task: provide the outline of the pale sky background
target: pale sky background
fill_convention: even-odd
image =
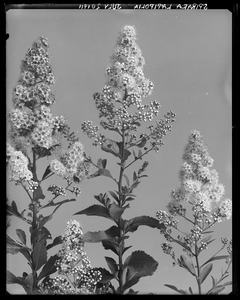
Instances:
[[[226,190],[225,197],[232,199],[232,125],[231,70],[232,36],[231,13],[226,10],[193,11],[165,10],[120,10],[116,11],[102,10],[57,10],[12,9],[7,12],[6,17],[7,24],[6,31],[10,35],[7,41],[7,109],[12,109],[11,94],[20,74],[20,63],[35,40],[42,35],[49,39],[51,62],[57,81],[52,88],[55,92],[57,103],[51,108],[54,114],[66,116],[73,131],[77,131],[86,152],[95,162],[99,158],[107,158],[109,171],[117,175],[114,158],[91,145],[91,141],[81,132],[81,123],[85,120],[92,120],[96,126],[99,120],[92,96],[94,92],[101,92],[105,81],[104,73],[119,32],[124,25],[135,25],[138,35],[138,42],[146,62],[144,73],[155,85],[152,96],[148,97],[146,101],[157,99],[161,104],[159,119],[170,109],[178,115],[171,131],[164,140],[165,144],[158,153],[151,152],[147,159],[150,163],[146,173],[150,177],[144,178],[135,192],[137,199],[131,203],[131,208],[122,216],[126,219],[142,215],[155,216],[156,210],[166,210],[166,206],[170,199],[171,190],[179,186],[178,172],[182,163],[183,150],[191,130],[196,129],[200,131],[214,161],[214,167],[219,173],[220,182],[224,184]],[[160,244],[166,240],[159,234],[158,230],[142,226],[127,240],[126,245],[134,246],[124,254],[125,259],[133,250],[143,250],[157,260],[159,265],[153,276],[143,278],[132,288],[143,293],[150,292],[170,295],[173,291],[163,285],[166,283],[175,285],[179,288],[187,290],[190,285],[196,292],[197,286],[195,279],[184,269],[172,266],[171,258],[162,252]],[[81,223],[84,231],[105,230],[114,224],[103,218],[80,215],[72,216],[75,212],[97,203],[93,196],[115,188],[110,179],[105,177],[99,177],[83,182],[80,186],[82,192],[75,202],[63,205],[56,213],[54,217],[46,226],[52,234],[53,238],[63,232],[69,219],[75,219]],[[107,267],[104,256],[116,257],[111,251],[103,249],[101,243],[86,245],[86,250],[93,267]],[[30,272],[30,268],[21,254],[12,256],[10,253],[7,257],[7,268],[17,276],[21,276],[23,271]],[[10,200],[16,200],[20,212],[28,205],[28,199],[20,187],[9,184],[7,189]],[[231,220],[219,223],[215,228],[217,238],[231,236]],[[28,227],[22,221],[12,218],[11,235],[16,238],[15,228],[25,229],[30,246]],[[216,240],[209,248],[202,262],[218,250],[221,243]],[[215,268],[211,274],[219,278],[221,267],[226,268],[223,260],[221,264],[215,263]],[[20,293],[24,290],[19,285],[9,285],[8,290],[13,293]],[[54,183],[58,185],[65,184],[57,177],[51,178],[45,188]],[[211,287],[211,277],[203,283],[203,291]],[[141,162],[127,171],[131,179],[133,171],[140,167]],[[42,160],[39,169],[41,175],[48,163]],[[50,255],[55,254],[58,248],[54,247]],[[223,292],[230,292],[231,287],[227,287]],[[176,251],[179,255],[184,253]]]

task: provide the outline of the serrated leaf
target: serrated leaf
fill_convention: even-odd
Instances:
[[[212,261],[217,260],[225,259],[229,258],[229,255],[223,255],[221,256],[215,256],[211,258],[201,265],[201,268],[208,263]]]
[[[165,284],[164,285],[164,286],[168,286],[167,287],[176,291],[181,294],[186,295],[187,293],[187,292],[181,289],[179,289],[173,285]]]
[[[211,295],[215,295],[219,293],[226,288],[225,287],[225,286],[220,285],[222,286],[217,286],[211,290],[208,294]]]
[[[90,231],[84,234],[82,238],[82,239],[84,242],[93,243],[101,242],[105,240],[115,241],[115,237],[119,237],[119,228],[115,226],[113,226],[108,229],[109,230],[104,231],[90,232]]]
[[[50,168],[50,165],[48,165],[42,177],[41,181],[42,181],[52,172]]]
[[[118,206],[114,203],[112,203],[109,208],[109,210],[108,210],[110,215],[113,220],[117,222],[123,213],[126,207],[124,208],[122,208]]]
[[[103,239],[102,244],[105,250],[109,250],[113,251],[118,257],[119,252],[118,254],[119,246],[118,247],[117,243],[111,241],[105,240],[104,241]]]
[[[123,291],[130,287],[138,282],[141,277],[150,276],[156,271],[158,264],[158,262],[154,260],[151,256],[147,254],[143,251],[135,251],[125,260],[124,264],[124,268],[128,268],[126,282],[123,287]]]
[[[98,282],[103,283],[107,283],[113,279],[114,277],[111,273],[104,268],[98,267],[100,268],[93,268],[93,271],[100,271],[102,276],[101,280]]]
[[[33,249],[32,255],[33,265],[35,271],[39,270],[47,261],[47,251],[45,245],[45,241],[43,238],[42,240],[36,243]]]
[[[128,225],[126,230],[126,234],[128,232],[133,232],[137,230],[139,226],[147,226],[152,228],[163,229],[166,227],[162,224],[160,224],[158,220],[152,217],[146,216],[140,216],[133,218],[129,220],[128,221]]]
[[[53,247],[62,243],[62,237],[61,236],[57,236],[53,241],[52,243],[47,245],[46,248],[48,250]]]
[[[61,258],[56,254],[55,255],[50,257],[43,267],[38,277],[37,282],[38,282],[43,278],[56,272],[57,270],[56,265],[55,267],[55,262],[59,259]]]
[[[109,191],[109,193],[118,203],[119,201],[119,199],[116,193],[112,191]]]
[[[128,176],[125,174],[123,174],[123,175],[126,180],[127,186],[130,186],[130,182]]]
[[[108,209],[100,205],[93,205],[89,207],[74,214],[75,215],[80,215],[82,214],[90,216],[98,216],[106,218],[111,219],[111,217],[109,213]]]
[[[202,269],[204,270],[201,270],[199,278],[200,283],[204,283],[203,282],[209,274],[211,272],[213,265],[212,263],[211,263],[207,265]]]
[[[114,259],[110,257],[105,257],[105,259],[107,263],[109,268],[113,275],[116,275],[118,271],[118,266]]]
[[[25,245],[26,245],[26,236],[25,232],[21,229],[16,229],[16,233],[18,236],[21,242]]]

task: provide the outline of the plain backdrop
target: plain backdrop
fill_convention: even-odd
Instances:
[[[57,103],[51,108],[54,114],[66,116],[71,129],[77,132],[86,152],[96,162],[98,158],[108,158],[108,169],[117,177],[118,172],[114,158],[91,145],[91,141],[81,132],[81,123],[86,120],[92,120],[96,126],[99,120],[92,96],[94,92],[101,92],[105,82],[104,73],[120,30],[125,25],[134,25],[138,34],[138,42],[146,62],[144,73],[155,85],[152,96],[148,97],[146,101],[157,99],[161,104],[159,119],[170,109],[178,115],[171,131],[164,140],[165,144],[158,153],[151,152],[147,158],[149,165],[146,173],[149,177],[143,179],[135,193],[138,197],[122,217],[127,218],[142,215],[155,216],[156,210],[166,210],[166,206],[170,199],[171,190],[179,186],[178,172],[182,163],[183,150],[191,130],[196,129],[200,131],[214,161],[214,167],[219,173],[220,182],[224,184],[226,190],[225,197],[232,199],[232,173],[231,76],[231,13],[226,10],[193,11],[165,10],[152,11],[122,10],[113,11],[105,10],[83,10],[71,9],[67,10],[49,9],[11,9],[6,14],[6,32],[10,34],[7,43],[7,110],[12,109],[11,96],[20,74],[20,63],[35,40],[42,35],[49,39],[51,62],[57,81],[53,88],[56,94]],[[191,285],[194,292],[198,290],[195,279],[182,268],[172,266],[172,259],[162,252],[160,244],[165,241],[157,230],[142,226],[126,240],[126,245],[134,246],[124,254],[125,259],[133,250],[143,250],[159,262],[159,267],[152,277],[143,277],[133,289],[143,293],[150,292],[170,295],[173,291],[163,285],[167,283],[185,290]],[[55,216],[46,226],[52,234],[53,238],[63,232],[69,219],[75,219],[81,223],[84,231],[106,229],[113,224],[104,218],[81,216],[72,214],[98,202],[92,196],[115,189],[113,182],[108,177],[99,177],[83,182],[80,187],[82,192],[75,202],[64,205],[56,212]],[[220,237],[231,237],[231,220],[220,223],[214,227],[216,239],[202,257],[202,262],[218,250],[221,244]],[[115,256],[112,252],[104,250],[100,244],[86,244],[86,250],[93,267],[107,267],[104,256]],[[21,254],[15,255],[7,254],[7,268],[17,276],[21,276],[23,271],[30,272],[30,268]],[[24,191],[10,182],[7,189],[9,200],[15,200],[20,212],[28,205],[29,201]],[[12,218],[12,224],[9,233],[16,238],[15,228],[25,229],[30,246],[28,227],[22,221]],[[225,262],[216,263],[211,275],[220,278],[221,267],[225,269]],[[43,186],[45,190],[52,183],[64,186],[64,182],[59,177],[53,177]],[[8,290],[12,293],[22,293],[23,289],[17,285],[8,285]],[[47,165],[47,161],[42,160],[38,166],[40,177]],[[140,167],[141,162],[130,168],[127,173],[131,179],[134,171]],[[203,283],[203,290],[212,287],[210,278]],[[182,254],[181,249],[176,246],[176,254]],[[55,254],[58,248],[52,248],[50,255]],[[231,287],[227,287],[223,292],[231,292]],[[51,197],[48,191],[45,196]]]

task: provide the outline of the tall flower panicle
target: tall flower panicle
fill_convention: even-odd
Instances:
[[[59,116],[54,116],[51,111],[51,107],[55,102],[55,95],[51,87],[56,82],[50,62],[50,57],[48,51],[49,46],[46,38],[40,37],[31,47],[22,61],[21,68],[21,74],[16,87],[13,92],[13,109],[9,112],[9,116],[8,120],[10,125],[9,138],[11,144],[15,150],[20,151],[30,160],[33,150],[37,159],[46,156],[50,157],[50,168],[52,172],[72,182],[74,176],[78,178],[74,181],[80,181],[87,177],[88,164],[84,163],[83,152],[83,147],[74,133],[70,133],[70,128],[65,117],[61,115]],[[64,139],[68,140],[70,149],[66,153],[63,161],[57,159],[53,156],[62,149]],[[13,161],[17,161],[15,157],[10,159],[11,173],[11,179],[18,178],[18,175],[14,176],[13,172],[17,169],[13,165]],[[22,178],[30,178],[28,173],[28,177],[19,176]]]
[[[151,95],[153,90],[154,84],[150,80],[145,77],[143,70],[145,64],[145,60],[137,43],[137,34],[134,26],[126,25],[121,30],[117,39],[116,45],[110,59],[110,64],[106,70],[106,81],[101,93],[98,92],[93,95],[96,107],[99,111],[100,125],[105,129],[121,132],[124,130],[126,132],[136,131],[141,122],[152,121],[154,116],[158,116],[160,104],[157,100],[151,101],[149,103],[143,102],[143,99]],[[149,133],[144,135],[144,139],[151,140],[151,144],[154,150],[158,151],[159,147],[163,145],[162,139],[171,129],[171,123],[174,122],[175,114],[170,111],[165,116],[165,120],[161,119],[155,125],[149,128]],[[91,121],[85,121],[82,125],[82,130],[90,138],[94,139],[93,145],[102,145],[105,139],[103,135],[98,132],[99,128],[92,125]]]
[[[180,183],[180,187],[172,191],[171,196],[171,200],[167,206],[168,212],[164,211],[159,211],[155,214],[160,223],[165,227],[160,231],[168,242],[172,243],[176,243],[183,247],[183,251],[187,253],[190,258],[194,257],[196,260],[196,272],[200,272],[199,268],[198,255],[203,251],[208,249],[208,245],[213,241],[210,236],[206,236],[209,232],[209,228],[213,227],[214,223],[220,222],[224,219],[230,219],[232,212],[232,200],[223,198],[225,190],[223,185],[219,181],[217,170],[212,169],[213,164],[213,160],[210,156],[207,148],[202,139],[201,135],[198,130],[193,130],[190,135],[188,142],[184,150],[183,159],[183,163],[179,173]],[[170,255],[174,261],[174,265],[178,265],[188,270],[191,274],[195,276],[194,266],[192,262],[188,262],[181,254],[180,259],[175,260],[175,254],[169,243],[162,243],[163,252]],[[189,232],[183,233],[180,227],[181,223],[175,217],[181,217],[187,222],[192,223]],[[227,270],[231,262],[229,255],[225,255],[228,265]],[[198,282],[199,287],[202,284]],[[199,290],[201,294],[201,288]]]
[[[100,271],[93,269],[86,253],[84,250],[85,245],[82,239],[83,232],[81,227],[79,223],[75,220],[71,220],[67,223],[67,227],[65,231],[62,236],[62,247],[58,253],[59,260],[57,260],[56,265],[58,272],[58,276],[50,279],[47,283],[40,286],[41,291],[46,293],[61,294],[93,294],[97,284],[101,279],[101,275]],[[67,278],[61,277],[63,276]]]

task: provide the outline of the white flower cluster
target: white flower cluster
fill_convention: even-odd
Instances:
[[[27,157],[20,151],[16,151],[12,146],[8,144],[7,147],[7,160],[9,168],[9,179],[13,181],[19,182],[23,180],[30,181],[33,177],[33,173],[29,170],[28,166],[29,162]]]
[[[84,249],[85,244],[82,240],[83,232],[79,222],[75,220],[71,220],[67,223],[67,227],[65,231],[62,236],[62,247],[58,254],[60,260],[57,261],[56,264],[59,276],[53,277],[50,281],[45,287],[41,286],[41,290],[45,290],[45,293],[50,292],[54,294],[93,294],[97,283],[101,278],[101,273],[97,271],[92,268],[90,262]],[[61,276],[66,276],[66,278],[62,278]]]
[[[199,214],[200,210],[202,210],[206,213],[213,213],[217,208],[221,208],[219,212],[222,217],[224,216],[229,219],[231,216],[231,200],[222,200],[225,190],[223,185],[219,183],[217,170],[211,169],[213,164],[213,160],[210,156],[207,148],[204,144],[201,136],[199,132],[195,130],[193,130],[189,138],[188,144],[186,145],[183,156],[183,164],[179,174],[180,175],[181,187],[173,191],[171,195],[172,196],[171,207],[176,204],[184,200],[196,207],[192,209]]]

